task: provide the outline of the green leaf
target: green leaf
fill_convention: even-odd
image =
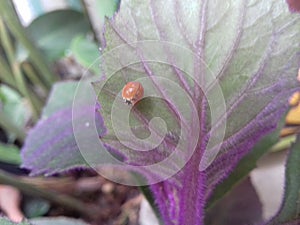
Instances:
[[[280,210],[276,215],[271,221],[266,224],[269,225],[278,225],[292,223],[298,220],[298,225],[300,222],[300,136],[299,134],[295,143],[291,148],[287,161],[285,173],[285,191],[282,204]]]
[[[58,82],[54,84],[50,93],[46,104],[42,112],[42,118],[46,118],[50,116],[56,112],[61,110],[67,108],[71,107],[76,89],[78,85],[78,81],[66,81],[62,82]]]
[[[189,129],[197,124],[196,119],[203,120],[198,124],[207,124],[211,142],[204,153],[200,163],[200,168],[222,168],[217,171],[213,169],[207,171],[209,190],[213,190],[235,167],[241,158],[245,156],[263,136],[274,130],[279,120],[288,107],[287,99],[298,87],[295,77],[298,68],[299,36],[299,16],[290,14],[284,0],[279,3],[275,0],[261,1],[191,1],[187,3],[170,1],[159,2],[146,0],[140,1],[123,0],[120,9],[112,20],[107,20],[105,29],[106,47],[103,51],[100,65],[106,80],[102,79],[102,85],[94,85],[98,95],[110,139],[104,142],[120,150],[121,144],[115,140],[120,139],[112,129],[114,123],[117,127],[117,131],[124,131],[124,117],[126,110],[122,103],[121,90],[127,82],[141,79],[145,90],[145,98],[132,108],[146,118],[147,123],[152,117],[161,117],[167,124],[178,125],[178,117],[194,106],[198,109],[197,115],[205,114],[201,118],[195,116],[186,119]],[[175,98],[179,101],[175,102],[170,99],[179,93],[180,89],[150,81],[161,77],[184,88],[180,96],[192,96],[193,104],[189,104],[183,99]],[[137,123],[138,116],[132,115],[129,120],[130,128],[140,134],[141,123]],[[150,91],[170,93],[161,97],[170,104],[164,104],[149,96]],[[207,138],[206,134],[198,136],[197,129],[190,130],[195,133],[184,140],[189,141],[196,137],[202,142]],[[180,137],[179,126],[168,126],[167,132]],[[196,90],[194,80],[204,89],[205,98],[200,90]],[[114,109],[122,112],[119,117],[114,117],[112,113]],[[200,99],[207,98],[208,110]],[[127,129],[122,136],[126,141],[129,133]],[[220,153],[214,161],[216,155],[210,156],[211,151]],[[146,162],[151,158],[148,154],[144,154]],[[140,139],[144,139],[147,133],[145,128],[144,135]],[[175,114],[170,111],[172,104]],[[167,146],[165,154],[171,148]],[[140,158],[134,163],[141,162]]]
[[[89,225],[81,220],[79,220],[63,217],[58,217],[56,218],[40,218],[32,219],[29,221],[33,224],[31,225]]]
[[[95,74],[99,75],[100,74],[100,70],[98,60],[100,52],[99,53],[99,48],[95,42],[82,36],[79,36],[74,38],[71,44],[71,50],[74,56],[78,63],[79,63],[84,67],[89,70],[90,70]]]
[[[2,84],[1,86],[0,84],[0,100],[1,106],[0,111],[2,114],[3,112],[6,117],[10,119],[11,123],[15,125],[19,129],[23,130],[25,126],[30,114],[28,105],[27,107],[26,105],[26,101],[14,90],[7,86]],[[12,143],[14,141],[16,137],[14,133],[9,133],[9,138]]]
[[[119,4],[120,1],[118,0],[96,0],[96,10],[99,17],[102,18],[103,21],[104,17],[112,17],[115,12],[117,11]]]
[[[70,48],[70,44],[75,36],[79,35],[83,35],[87,34],[90,30],[89,24],[87,20],[83,14],[79,12],[74,10],[67,9],[65,10],[59,10],[50,12],[42,15],[37,18],[26,28],[28,32],[33,40],[42,51],[46,54],[47,58],[51,61],[56,60],[64,56]],[[18,60],[24,60],[28,55],[23,48],[18,49]]]
[[[213,191],[236,167],[242,158],[249,153],[257,142],[275,129],[280,119],[288,108],[288,99],[294,91],[300,90],[295,78],[299,65],[300,16],[289,12],[286,2],[273,0],[259,1],[232,0],[228,1],[179,1],[123,0],[119,11],[112,20],[107,20],[105,32],[106,47],[103,51],[100,63],[105,79],[94,85],[100,103],[103,107],[101,112],[108,130],[108,136],[101,139],[109,146],[124,153],[132,165],[164,165],[159,153],[167,155],[163,159],[169,160],[170,151],[175,154],[170,143],[152,142],[162,148],[158,150],[154,148],[146,152],[143,145],[136,149],[144,152],[142,154],[129,148],[138,146],[140,142],[147,144],[144,140],[146,135],[141,137],[139,119],[147,124],[152,118],[161,117],[168,125],[171,117],[177,126],[182,120],[182,115],[195,105],[197,112],[186,118],[189,136],[181,137],[185,127],[167,126],[167,134],[174,134],[189,145],[181,150],[187,153],[194,151],[191,160],[186,160],[185,168],[178,164],[179,160],[173,161],[156,173],[152,176],[147,174],[152,179],[162,175],[164,170],[172,171],[172,162],[180,169],[180,173],[175,175],[170,179],[163,179],[162,188],[153,192],[167,224],[171,224],[175,221],[180,224],[202,224],[201,220],[204,216],[203,207]],[[130,109],[122,104],[122,89],[128,81],[140,81],[145,89],[145,97]],[[171,88],[165,84],[159,84],[156,79],[164,79],[185,89],[182,95],[191,96],[193,105],[181,99],[174,103],[171,98],[180,93],[180,88]],[[167,94],[161,97],[170,104],[163,105],[150,95],[151,90]],[[261,155],[260,152],[251,156],[250,163],[239,179],[247,174]],[[259,148],[265,152],[273,141],[266,140]],[[192,145],[193,138],[197,139],[197,148]],[[201,124],[201,133],[194,127]],[[172,115],[170,107],[173,106],[176,115]],[[198,200],[193,198],[196,189]],[[176,159],[186,159],[178,154]],[[115,116],[114,112],[122,112]],[[191,203],[196,207],[188,207]]]
[[[0,161],[12,164],[20,165],[21,164],[20,149],[13,145],[9,145],[0,143]]]
[[[33,225],[31,223],[27,222],[15,223],[11,221],[6,218],[0,218],[0,225]]]

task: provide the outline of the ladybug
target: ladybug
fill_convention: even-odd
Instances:
[[[127,104],[130,105],[132,104],[133,105],[141,99],[143,99],[142,98],[144,94],[144,89],[141,83],[137,82],[128,82],[124,87],[122,91],[122,97]]]

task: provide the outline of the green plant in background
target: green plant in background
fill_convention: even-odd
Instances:
[[[0,6],[0,118],[0,132],[5,133],[6,139],[0,139],[0,174],[4,175],[1,171],[1,163],[3,162],[18,166],[21,162],[19,146],[20,148],[25,140],[27,128],[33,126],[41,115],[43,107],[54,83],[69,78],[61,76],[55,69],[57,62],[65,58],[72,58],[85,70],[95,74],[99,73],[98,65],[90,66],[95,59],[99,57],[99,48],[101,44],[98,40],[92,24],[91,17],[85,2],[78,0],[72,2],[75,7],[42,13],[36,18],[26,27],[22,25],[11,0],[2,0]],[[66,196],[62,198],[60,203],[58,197],[45,191],[40,196],[51,201],[56,201],[60,204],[74,209],[85,214],[84,206],[80,202]],[[118,7],[118,1],[97,0],[97,7],[99,20],[104,20],[104,16],[112,16]],[[25,213],[29,218],[35,214],[41,216],[40,209],[32,203],[25,204]],[[0,183],[10,184],[15,186],[24,187],[24,183],[20,183],[16,179],[16,183],[10,183],[10,177],[8,173],[6,176],[0,176]],[[27,184],[23,191],[34,196],[40,191],[36,189],[31,189],[31,185]],[[66,219],[58,221],[64,224],[84,224],[84,223]],[[8,221],[0,220],[0,224],[12,224]],[[36,224],[48,222],[46,221],[35,221]],[[48,210],[43,210],[44,214]],[[49,203],[42,202],[44,205]],[[29,215],[26,211],[30,211]]]
[[[67,9],[59,10],[42,14],[35,19],[26,28],[22,25],[15,11],[14,6],[10,0],[1,1],[0,10],[0,78],[0,125],[9,138],[9,142],[12,143],[17,139],[22,143],[26,135],[26,125],[31,119],[34,123],[40,116],[41,110],[52,86],[54,82],[61,80],[59,74],[55,74],[53,70],[54,63],[63,58],[71,56],[84,68],[95,74],[99,73],[99,65],[94,65],[90,67],[95,59],[99,57],[99,51],[100,43],[96,38],[90,38],[96,35],[92,27],[91,17],[84,1],[76,1],[76,8],[80,9],[80,4],[83,12],[72,9]],[[118,1],[112,1],[97,1],[97,6],[99,21],[104,21],[105,16],[112,16],[118,7]],[[3,152],[5,144],[1,148]],[[0,159],[4,157],[0,153]],[[8,145],[8,150],[12,147]]]

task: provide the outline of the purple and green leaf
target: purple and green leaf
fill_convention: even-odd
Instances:
[[[151,184],[151,189],[163,219],[166,225],[186,224],[200,225],[204,224],[205,208],[215,189],[235,168],[243,157],[248,154],[258,141],[275,129],[280,119],[288,108],[288,98],[295,91],[300,89],[296,79],[300,57],[300,17],[296,14],[291,14],[285,1],[272,0],[260,1],[256,0],[214,1],[178,1],[170,0],[162,1],[146,0],[140,1],[122,0],[119,12],[113,19],[106,22],[105,35],[105,48],[102,53],[101,63],[102,81],[94,85],[101,107],[101,117],[97,113],[100,131],[104,130],[102,117],[108,134],[101,138],[107,147],[123,154],[128,165],[145,166],[161,162],[165,158],[172,158],[169,164],[161,166],[155,171],[139,169]],[[23,150],[23,166],[32,169],[33,174],[51,174],[86,165],[78,150],[72,131],[72,121],[70,108],[53,113],[48,119],[42,120],[30,133]],[[131,108],[124,104],[120,93],[126,83],[137,79],[141,81],[144,87],[146,97]],[[81,108],[82,115],[72,120],[81,120],[84,124],[85,110],[96,110],[91,106]],[[175,171],[174,176],[162,180],[169,171]],[[153,122],[153,117],[160,117],[165,123],[157,119]],[[157,144],[151,151],[144,151]],[[254,156],[252,163],[258,158]],[[161,182],[155,184],[153,180]],[[181,138],[184,142],[181,146]]]
[[[90,97],[91,92],[85,92],[86,96],[80,96],[81,107],[76,109],[72,108],[73,99],[79,82],[63,82],[55,84],[51,92],[46,106],[43,111],[42,119],[37,124],[29,133],[22,150],[22,167],[31,170],[31,175],[35,175],[42,174],[49,175],[76,168],[87,168],[88,166],[81,154],[73,131],[73,122],[82,124],[82,132],[89,132],[90,127],[85,125],[86,121],[91,114],[95,114],[97,130],[99,135],[103,135],[105,131],[103,124],[103,121],[94,105],[87,105],[85,100]],[[80,111],[74,117],[73,110]],[[90,82],[86,82],[84,85],[90,85]]]
[[[279,141],[280,132],[283,126],[285,121],[285,116],[278,125],[275,131],[262,138],[245,157],[241,159],[236,167],[232,173],[221,183],[217,186],[209,200],[206,206],[208,210],[209,209],[238,183],[248,175],[252,170],[256,168],[256,164],[259,159],[270,150],[271,147]]]
[[[130,119],[133,132],[149,122],[153,115],[166,118],[168,133],[176,137],[181,136],[177,129],[184,127],[172,126],[181,123],[178,119],[181,112],[178,105],[173,105],[169,95],[165,94],[167,87],[154,81],[159,76],[179,84],[193,100],[198,112],[197,116],[200,120],[200,134],[194,154],[185,167],[176,175],[170,179],[152,186],[153,193],[166,224],[203,224],[204,207],[217,185],[229,175],[239,162],[254,146],[263,137],[275,129],[280,119],[288,108],[287,100],[292,93],[300,88],[295,79],[299,65],[300,16],[290,13],[285,1],[206,1],[196,2],[166,1],[162,2],[146,1],[142,4],[134,1],[125,0],[121,2],[120,12],[106,26],[106,48],[103,52],[102,70],[108,79],[95,86],[95,90],[99,93],[99,101],[102,106],[102,114],[110,136],[116,135],[113,124],[119,124],[119,129],[126,129],[122,124],[123,117],[112,120],[113,108],[124,112],[120,92],[127,81],[148,78],[153,81],[149,88],[145,83],[146,94],[149,89],[161,92],[165,102],[157,103],[157,99],[147,98],[133,107]],[[103,138],[104,143],[127,154],[129,164],[145,165],[146,162],[159,162],[159,154],[167,156],[174,150],[172,146],[177,143],[164,142],[153,152],[133,153],[119,141]],[[205,171],[199,172],[201,157],[216,148],[220,143],[221,147],[218,156]],[[208,138],[222,136],[220,127],[226,124],[225,136],[221,143],[216,142],[205,150]],[[195,53],[193,58],[183,50],[171,49],[171,44],[178,45]],[[226,110],[223,114],[217,103],[223,97]],[[217,121],[212,124],[209,115],[217,110]],[[195,117],[193,113],[188,123],[192,132]],[[218,95],[217,85],[220,85],[223,96]],[[159,46],[150,45],[153,40],[160,42]],[[146,114],[147,110],[155,111],[154,115]],[[201,85],[202,91],[193,82]],[[130,135],[124,132],[123,139]],[[170,117],[178,121],[170,122]],[[182,100],[181,105],[188,104]],[[211,98],[214,102],[206,102]],[[192,149],[186,149],[187,153]]]

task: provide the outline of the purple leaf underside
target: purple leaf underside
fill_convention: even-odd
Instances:
[[[185,151],[179,151],[177,158],[182,158],[189,162],[171,178],[151,186],[165,224],[203,224],[205,204],[216,186],[227,177],[241,159],[261,138],[275,129],[279,120],[288,108],[287,100],[292,93],[300,88],[295,79],[299,65],[300,17],[295,14],[291,14],[285,1],[268,0],[264,1],[192,1],[157,1],[145,0],[141,2],[123,0],[119,12],[111,21],[106,21],[105,38],[106,47],[102,53],[101,69],[108,80],[94,87],[99,94],[99,101],[103,107],[101,112],[110,136],[121,134],[124,142],[108,139],[102,139],[109,146],[124,153],[127,157],[127,162],[132,165],[145,165],[160,162],[161,158],[170,156],[184,133],[186,140]],[[159,133],[164,129],[157,127],[150,131],[145,128],[153,117],[160,116],[165,119],[167,127],[166,137],[154,151],[133,153],[129,146],[143,150],[149,147],[134,141],[129,133],[114,130],[116,124],[121,131],[127,127],[123,123],[124,117],[113,120],[114,110],[125,112],[120,93],[124,85],[131,80],[139,80],[145,87],[145,98],[133,107],[129,121],[132,132],[141,138],[147,138],[152,131]],[[161,173],[140,169],[149,180],[164,176],[164,166]],[[165,79],[178,84],[178,88],[173,89],[172,85],[159,81]],[[190,108],[194,107],[196,111],[190,110],[188,116],[182,104]],[[172,98],[178,91],[187,98]],[[199,172],[203,160],[210,165]],[[176,169],[178,161],[174,160],[169,166]],[[215,151],[218,153],[215,159],[211,153]],[[190,158],[190,151],[194,151]],[[195,144],[194,138],[198,135]],[[192,98],[192,103],[187,100]]]
[[[86,124],[87,119],[86,116],[94,112],[96,122],[95,122],[99,136],[104,134],[105,130],[102,119],[100,116],[99,112],[96,111],[94,106],[83,106],[80,110],[80,116],[72,119],[72,108],[68,108],[57,112],[48,118],[40,121],[38,123],[29,133],[22,151],[22,158],[23,162],[22,167],[30,170],[32,175],[37,175],[41,174],[50,175],[62,172],[76,168],[87,168],[89,165],[85,163],[85,159],[83,158],[74,136],[72,122],[75,121],[82,124],[82,132],[90,132],[91,127]]]
[[[74,130],[73,124],[77,124],[78,128],[82,133],[87,134],[93,130],[91,121],[95,120],[95,125],[98,136],[103,136],[106,131],[102,118],[99,112],[99,107],[88,103],[89,99],[95,99],[95,97],[89,81],[81,81],[81,85],[87,89],[90,87],[91,91],[86,91],[81,95],[77,97],[78,107],[72,107],[73,101],[79,82],[64,82],[56,83],[52,89],[46,105],[43,110],[42,118],[28,134],[21,153],[22,159],[22,167],[30,170],[32,175],[39,175],[41,174],[50,175],[76,168],[80,168],[89,166],[86,162],[79,148]]]

